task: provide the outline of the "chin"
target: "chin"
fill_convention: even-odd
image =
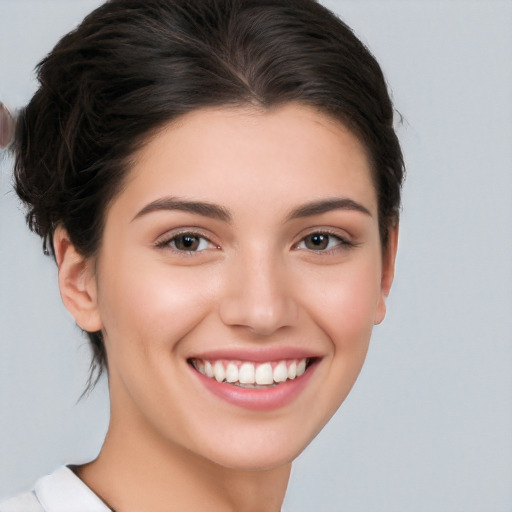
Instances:
[[[238,452],[235,454],[213,454],[210,460],[218,465],[231,470],[242,472],[250,472],[269,471],[277,469],[292,463],[302,450],[297,450],[293,451],[276,453],[275,451],[267,453],[261,450],[248,450],[246,449],[242,452]]]
[[[244,436],[237,436],[227,432],[224,441],[218,438],[212,446],[211,437],[208,441],[209,447],[201,451],[203,456],[222,467],[240,471],[258,471],[273,470],[292,463],[302,452],[312,440],[320,428],[301,432],[288,426],[286,429],[273,429],[269,426],[260,424],[248,428]]]

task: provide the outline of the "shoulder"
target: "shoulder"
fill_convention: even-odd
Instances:
[[[37,481],[32,491],[7,500],[0,503],[0,512],[110,512],[110,510],[91,489],[84,484],[69,468],[64,466],[60,468],[50,475],[44,477]]]
[[[0,512],[45,512],[41,505],[34,492],[28,492],[4,501],[0,502]]]

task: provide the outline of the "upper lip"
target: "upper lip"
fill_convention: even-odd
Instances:
[[[234,348],[207,350],[209,351],[200,352],[190,355],[187,359],[199,359],[211,361],[220,360],[232,360],[258,362],[278,361],[292,359],[315,358],[322,357],[317,353],[306,349],[294,347],[259,347],[257,348],[242,348],[238,349]]]

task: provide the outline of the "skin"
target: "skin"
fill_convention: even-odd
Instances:
[[[303,450],[337,410],[353,386],[365,358],[373,326],[384,319],[386,298],[392,283],[398,229],[391,228],[389,247],[382,251],[379,234],[376,195],[365,150],[357,138],[342,125],[305,106],[290,104],[265,113],[251,108],[201,110],[188,114],[159,133],[138,153],[123,190],[108,208],[101,248],[93,259],[84,259],[74,250],[64,229],[58,227],[54,239],[62,299],[80,326],[87,331],[103,330],[108,358],[112,422],[98,459],[77,469],[78,475],[116,511],[163,512],[191,510],[228,511],[278,511],[282,503],[293,459]],[[289,404],[267,411],[256,411],[228,403],[202,386],[187,359],[211,350],[273,350],[285,347],[307,351],[316,356],[314,369],[304,389]],[[162,198],[216,204],[229,214],[229,220],[198,212],[153,207]],[[329,208],[323,212],[296,212],[307,204],[347,197],[362,208]],[[176,235],[184,230],[202,237],[196,252],[180,250]],[[325,233],[328,247],[312,245],[313,233]]]

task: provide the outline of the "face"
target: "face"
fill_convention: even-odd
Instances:
[[[271,112],[238,109],[202,110],[188,114],[153,138],[138,154],[124,188],[108,209],[101,249],[94,263],[94,314],[90,315],[103,331],[108,357],[113,421],[129,425],[167,447],[184,448],[222,466],[247,469],[273,468],[289,462],[299,454],[336,411],[355,382],[365,358],[373,325],[382,320],[392,274],[392,257],[383,262],[379,236],[376,195],[366,154],[358,140],[341,125],[305,106],[288,105]]]

